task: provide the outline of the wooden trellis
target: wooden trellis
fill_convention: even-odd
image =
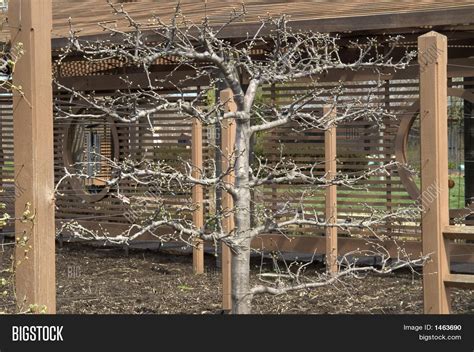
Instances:
[[[473,77],[472,70],[457,67],[450,72],[446,69],[447,59],[447,45],[445,37],[430,32],[419,40],[420,54],[434,48],[444,54],[422,62],[420,81],[414,74],[391,74],[386,83],[377,93],[384,104],[399,117],[393,121],[385,121],[381,134],[371,134],[365,121],[340,126],[324,134],[315,130],[297,138],[287,129],[277,129],[263,138],[264,152],[270,160],[280,156],[276,145],[287,144],[290,155],[302,163],[320,158],[331,160],[317,172],[333,174],[336,168],[357,171],[391,160],[406,161],[403,147],[414,115],[420,112],[422,133],[422,185],[419,191],[400,169],[384,179],[365,181],[370,192],[363,194],[351,193],[344,189],[330,188],[307,200],[307,205],[333,219],[362,212],[357,206],[362,199],[370,205],[387,209],[410,204],[435,183],[442,192],[422,219],[423,251],[434,258],[425,268],[425,312],[430,313],[449,313],[449,287],[473,287],[473,276],[452,274],[449,268],[450,254],[459,255],[468,262],[474,260],[473,244],[462,242],[452,243],[452,239],[473,238],[470,226],[453,226],[447,199],[447,165],[445,127],[446,96],[454,94],[467,98],[472,91],[460,89],[458,82],[447,78]],[[14,172],[4,165],[1,170],[1,184],[16,201],[15,215],[20,218],[24,215],[25,205],[29,202],[33,222],[18,222],[15,230],[17,238],[28,237],[27,259],[17,268],[17,289],[20,297],[26,297],[26,303],[44,304],[50,313],[55,311],[54,246],[54,209],[53,180],[61,178],[64,167],[70,164],[68,133],[73,132],[74,124],[55,123],[53,132],[51,105],[43,103],[51,101],[50,60],[51,0],[10,0],[10,23],[13,43],[22,42],[25,48],[25,57],[18,63],[13,82],[22,88],[23,95],[14,92],[13,106],[8,98],[2,97],[1,112],[2,144],[0,154],[1,162],[12,162],[14,141]],[[160,153],[169,150],[193,161],[196,177],[208,152],[208,132],[196,121],[179,121],[175,111],[165,111],[151,118],[160,131],[159,138],[149,133],[144,122],[131,125],[109,120],[103,146],[111,156],[158,159],[173,159],[148,150],[159,144]],[[56,220],[78,219],[86,225],[96,225],[99,219],[110,231],[119,231],[128,225],[123,216],[123,204],[101,191],[92,195],[82,189],[84,185],[70,184],[62,190],[66,196],[58,198]],[[327,230],[301,227],[287,233],[294,239],[291,243],[283,236],[269,234],[253,242],[254,247],[275,250],[326,253],[330,270],[334,273],[334,256],[358,248],[364,240],[348,238],[331,228]],[[106,76],[110,66],[89,68],[81,62],[75,62],[61,72],[64,80],[76,81],[83,90],[96,89],[106,95],[123,83],[115,76]],[[378,230],[397,238],[409,238],[404,247],[413,254],[420,250],[420,222],[384,223]],[[178,207],[190,196],[198,206],[193,214],[196,227],[204,227],[204,217],[210,206],[205,202],[206,190],[197,185],[191,193],[167,198],[164,202],[171,207]],[[294,185],[280,185],[262,189],[260,202],[276,208],[282,195],[291,199]],[[266,87],[263,94],[282,105],[290,98],[293,90],[302,90],[306,87],[295,81],[294,86]],[[223,295],[224,309],[230,309],[230,254],[228,248],[222,250],[223,270]],[[354,72],[350,96],[356,96],[374,87],[372,77]],[[232,149],[235,125],[223,125],[222,144],[224,168]],[[199,242],[194,251],[194,272],[203,273],[203,243]],[[127,196],[137,196],[147,190],[131,184],[122,187]],[[229,100],[228,109],[232,109],[231,93],[225,89],[221,94],[221,100]],[[232,208],[231,196],[223,194],[223,207]],[[229,216],[224,222],[225,230],[231,232],[234,225]],[[17,259],[25,256],[25,247],[17,247]],[[187,91],[191,94],[204,82],[199,82]],[[472,225],[474,221],[467,219],[464,225]],[[352,157],[347,150],[358,151]],[[332,76],[333,83],[341,77]],[[63,96],[65,105],[70,97]],[[58,98],[63,93],[55,92]],[[388,248],[394,253],[397,248]],[[12,191],[19,187],[21,192]],[[232,182],[230,174],[227,181]]]

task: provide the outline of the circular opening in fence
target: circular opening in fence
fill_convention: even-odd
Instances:
[[[447,186],[450,190],[450,209],[459,209],[464,207],[464,145],[463,141],[464,121],[464,104],[467,102],[474,104],[474,94],[461,88],[448,88],[448,155],[449,181]],[[399,167],[399,172],[401,180],[412,199],[417,199],[420,194],[419,186],[420,182],[421,161],[420,152],[420,125],[419,102],[417,102],[404,112],[397,135],[395,148],[397,161],[404,165],[408,165],[409,169],[403,166]]]
[[[72,194],[79,197],[88,202],[95,202],[104,198],[107,194],[109,190],[107,183],[113,175],[113,170],[111,162],[119,158],[118,137],[117,130],[114,122],[112,118],[102,119],[76,118],[69,122],[66,127],[63,153],[64,163],[69,172],[75,176],[69,179]]]

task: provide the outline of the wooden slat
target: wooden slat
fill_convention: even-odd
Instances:
[[[443,231],[444,237],[450,239],[474,239],[474,226],[446,226]]]
[[[230,166],[232,155],[233,155],[236,135],[236,126],[234,120],[226,119],[222,124],[221,132],[222,166],[222,170],[227,170]],[[232,309],[231,284],[231,265],[232,253],[230,247],[222,243],[222,274],[223,286],[222,290],[223,298],[223,310],[228,311]],[[231,211],[223,220],[223,230],[227,233],[232,233],[235,226],[233,212],[233,200],[231,195],[227,192],[223,192],[222,197],[222,204],[223,212]],[[228,88],[220,91],[220,101],[225,102],[225,107],[227,112],[236,111],[236,106],[233,97],[232,89]],[[234,184],[234,174],[230,173],[224,177],[224,182],[230,184]]]
[[[470,289],[474,289],[474,275],[458,274],[448,274],[445,278],[444,282],[447,286],[451,287],[460,288]]]

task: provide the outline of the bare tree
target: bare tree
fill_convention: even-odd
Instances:
[[[3,296],[7,295],[11,292],[17,304],[17,313],[21,314],[39,312],[46,313],[46,307],[34,304],[27,306],[18,299],[14,285],[16,270],[23,262],[28,260],[28,254],[31,249],[28,239],[29,234],[25,233],[12,241],[4,241],[6,234],[1,234],[0,243],[0,258],[3,262],[8,263],[8,259],[2,257],[6,255],[5,246],[13,246],[23,249],[24,255],[21,259],[15,258],[11,256],[9,264],[4,264],[0,271],[0,289]],[[28,97],[25,96],[21,86],[15,86],[12,81],[12,74],[14,73],[16,65],[23,55],[24,51],[22,43],[18,43],[12,46],[11,43],[4,43],[0,48],[0,93],[8,99],[11,95],[16,94],[21,95],[28,103]],[[20,217],[15,217],[6,212],[6,205],[0,202],[0,234],[4,227],[17,222],[25,223],[33,225],[35,216],[31,209],[31,205],[28,201],[24,206],[23,212]],[[25,190],[15,182],[13,193],[15,199]],[[6,159],[3,154],[3,141],[0,136],[0,156],[3,163]],[[4,170],[10,166],[1,164],[0,177],[5,177]],[[6,307],[3,307],[0,313],[4,314],[9,311],[4,311]],[[3,188],[1,191],[6,192]]]
[[[5,93],[14,93],[18,94],[23,95],[21,87],[17,87],[12,84],[12,73],[14,72],[16,63],[20,59],[23,54],[23,45],[20,43],[12,47],[10,44],[3,44],[0,48],[0,89]],[[9,214],[4,213],[0,215],[0,229],[6,225],[11,219]],[[6,208],[5,203],[0,203],[0,211]],[[4,154],[3,153],[2,147],[0,144],[0,155]],[[2,164],[2,168],[4,167]]]
[[[109,1],[112,12],[129,25],[125,31],[114,23],[98,23],[110,37],[100,41],[83,40],[71,24],[69,43],[63,50],[58,66],[68,57],[78,56],[91,62],[112,59],[140,70],[148,80],[146,86],[116,91],[114,95],[105,98],[91,92],[85,93],[57,82],[58,87],[69,96],[67,102],[59,98],[56,102],[57,119],[85,118],[98,119],[110,118],[125,123],[148,121],[151,132],[155,131],[151,116],[159,111],[176,110],[183,119],[197,119],[206,125],[220,124],[229,119],[236,124],[236,142],[226,169],[219,173],[212,161],[200,172],[201,177],[194,177],[195,166],[185,161],[180,168],[161,162],[106,159],[112,169],[113,178],[102,180],[116,197],[126,203],[132,201],[121,193],[120,183],[129,181],[154,188],[158,204],[146,223],[133,223],[128,230],[117,236],[84,228],[77,222],[66,223],[59,231],[68,230],[81,239],[106,240],[117,243],[127,243],[162,226],[171,227],[175,232],[166,236],[160,236],[160,240],[179,239],[192,245],[197,238],[227,244],[232,248],[232,304],[234,313],[250,313],[252,296],[259,293],[280,294],[291,290],[315,287],[334,282],[346,275],[354,275],[363,271],[387,272],[400,267],[422,264],[426,258],[413,259],[400,248],[398,257],[394,258],[375,240],[382,238],[374,229],[375,225],[400,217],[405,210],[399,209],[390,213],[368,208],[364,219],[332,224],[315,212],[304,209],[304,193],[298,205],[283,201],[279,210],[253,209],[251,191],[264,185],[283,184],[311,185],[311,189],[321,189],[333,184],[357,188],[357,181],[390,172],[397,163],[391,162],[353,176],[339,172],[334,179],[314,172],[319,163],[300,164],[286,158],[273,164],[258,156],[251,162],[251,139],[254,134],[289,124],[297,131],[313,129],[324,130],[347,121],[364,120],[374,125],[382,125],[384,119],[395,117],[376,100],[375,94],[381,83],[376,83],[374,90],[368,90],[364,98],[343,99],[346,90],[344,82],[329,88],[319,83],[319,77],[333,70],[397,70],[405,68],[415,54],[405,51],[395,59],[394,54],[399,44],[399,37],[389,37],[381,42],[370,38],[363,42],[342,40],[336,36],[292,30],[285,16],[263,19],[257,32],[237,40],[227,40],[221,35],[224,30],[245,16],[245,6],[231,14],[224,24],[213,24],[207,16],[199,24],[188,20],[178,5],[173,17],[166,21],[155,15],[146,24],[135,21],[124,8]],[[345,255],[340,262],[341,270],[337,276],[322,275],[317,281],[304,281],[300,275],[303,270],[289,270],[268,284],[268,278],[262,277],[262,285],[251,288],[249,274],[252,237],[265,233],[284,230],[294,225],[335,226],[350,232],[352,228],[369,230],[374,235],[373,250],[359,251],[359,255],[376,255],[382,258],[379,268],[358,266]],[[232,195],[235,209],[218,212],[210,221],[218,224],[212,228],[202,229],[195,228],[189,218],[164,206],[161,200],[161,193],[171,189],[189,190],[195,184],[219,188]],[[296,92],[290,104],[281,105],[256,100],[261,87],[303,81],[307,88],[303,93]],[[214,87],[231,89],[236,109],[231,112],[224,110],[229,101],[219,101],[209,107],[201,102]],[[173,75],[181,69],[192,70],[193,74],[174,83],[179,95],[167,95],[160,89],[173,80]],[[156,77],[150,68],[162,59],[174,63],[173,70],[164,77]],[[204,77],[209,87],[190,97],[183,88],[189,82]],[[61,182],[69,178],[89,179],[91,175],[76,168],[73,172],[67,169]],[[236,229],[230,234],[222,230],[222,219],[233,215]],[[344,59],[342,45],[353,54],[351,59]],[[232,185],[225,181],[230,172],[236,176]],[[330,106],[327,113],[320,112],[323,105]],[[252,211],[257,218],[256,225],[251,222]],[[133,83],[123,74],[123,82]],[[194,209],[191,204],[181,211]]]

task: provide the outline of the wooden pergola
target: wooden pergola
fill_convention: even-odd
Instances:
[[[229,39],[242,37],[259,28],[255,18],[262,13],[290,15],[294,27],[316,31],[338,33],[345,39],[392,34],[404,34],[406,45],[418,48],[420,65],[412,66],[402,73],[385,72],[386,81],[419,78],[422,178],[420,191],[411,189],[413,199],[430,191],[433,186],[440,190],[437,199],[431,203],[421,219],[423,253],[432,255],[432,259],[424,268],[424,300],[426,313],[449,313],[449,288],[454,287],[474,287],[474,276],[451,273],[449,257],[451,253],[461,253],[470,260],[474,259],[473,245],[449,243],[453,239],[468,239],[474,236],[473,227],[450,225],[448,179],[447,134],[447,96],[459,93],[447,81],[453,77],[474,77],[474,60],[472,55],[474,46],[474,6],[471,1],[435,1],[407,3],[392,1],[388,2],[360,1],[356,3],[341,3],[339,7],[328,1],[305,1],[289,3],[278,1],[268,1],[263,5],[257,1],[247,4],[248,15],[247,22],[229,27],[222,35]],[[29,203],[33,221],[17,222],[15,231],[19,241],[24,234],[29,235],[28,248],[17,246],[17,259],[27,257],[24,265],[18,265],[16,280],[18,298],[26,303],[44,305],[50,313],[55,313],[55,222],[54,169],[55,165],[54,130],[52,105],[53,91],[51,85],[52,59],[64,44],[68,33],[67,18],[73,13],[83,36],[89,39],[100,39],[102,35],[95,27],[97,22],[110,20],[110,13],[103,2],[95,0],[82,1],[50,0],[10,0],[8,17],[12,43],[23,43],[25,55],[17,65],[14,75],[14,85],[22,87],[22,94],[14,94],[13,101],[15,179],[26,191],[15,199],[15,217],[25,217],[25,204]],[[124,83],[117,74],[114,66],[97,68],[96,72],[87,71],[78,63],[71,63],[69,69],[77,73],[60,75],[61,83],[82,90],[109,91],[123,88]],[[339,253],[352,249],[359,244],[337,236],[332,230],[317,238],[295,238],[289,250],[313,251],[317,248],[324,248],[325,253],[333,258]],[[157,8],[157,1],[145,0],[124,4],[130,12],[139,19],[145,18]],[[228,249],[223,248],[223,308],[230,308],[230,258]],[[202,127],[197,123],[192,124],[192,161],[197,165],[202,164]],[[221,1],[207,1],[206,11],[217,21],[225,17],[232,3],[223,6]],[[203,16],[203,1],[183,1],[183,10],[196,20]],[[327,161],[336,160],[336,131],[327,131],[325,139]],[[323,79],[329,82],[342,78],[346,80],[369,80],[365,73],[346,73],[336,72]],[[289,246],[280,238],[270,235],[258,241],[268,250]],[[326,197],[326,214],[336,217],[336,188],[329,188]],[[194,269],[197,274],[203,271],[203,243],[194,249]],[[222,136],[222,151],[230,151],[234,140],[233,129],[229,127]],[[196,187],[193,191],[193,199],[198,204],[203,204],[203,189]],[[159,64],[152,73],[158,77],[169,71],[169,65]],[[193,217],[196,226],[203,227],[202,205]],[[173,7],[163,3],[159,7],[161,17],[173,11]],[[458,94],[469,102],[472,97],[472,87]],[[139,74],[129,74],[136,86],[145,78]],[[413,253],[422,249],[418,242],[406,245]],[[222,200],[224,207],[231,207],[231,197],[224,194]],[[232,91],[224,90],[219,93],[223,98],[232,98]],[[327,172],[334,173],[335,163],[327,163]],[[234,222],[229,218],[224,225],[230,232]],[[403,144],[406,135],[401,134],[396,140]],[[177,80],[187,72],[177,72]],[[472,175],[474,171],[468,168],[465,175]],[[90,8],[95,8],[94,15],[90,16]],[[207,82],[196,82],[197,87]],[[234,108],[229,100],[228,109]]]

